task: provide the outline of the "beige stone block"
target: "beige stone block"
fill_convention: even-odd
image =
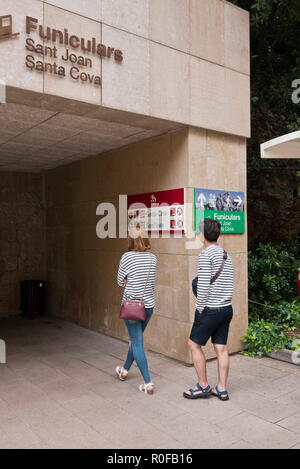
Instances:
[[[232,70],[226,69],[225,74],[225,114],[226,132],[247,137],[251,137],[251,131],[250,126],[251,122],[250,111],[250,77]]]
[[[196,126],[220,131],[224,130],[225,126],[224,106],[225,102],[225,68],[202,60],[192,56],[190,59],[190,123]]]
[[[180,133],[161,136],[127,147],[118,150],[99,157],[98,176],[99,174],[99,198],[107,198],[110,194],[116,196],[120,194],[140,194],[155,191],[172,189],[181,187],[185,187],[187,176],[187,152],[186,131]],[[169,169],[172,165],[172,179],[169,178]]]
[[[156,311],[158,315],[179,321],[186,322],[188,323],[190,318],[189,303],[189,287],[188,264],[188,256],[157,254],[158,262],[156,284]]]
[[[57,58],[45,57],[45,62],[55,64],[65,67],[66,77],[59,76],[53,73],[44,72],[44,92],[48,94],[62,96],[67,98],[94,104],[101,104],[101,86],[91,83],[88,78],[84,81],[78,78],[73,79],[70,74],[72,68],[75,67],[79,70],[73,71],[73,75],[77,77],[82,73],[89,74],[91,80],[97,76],[101,76],[101,59],[99,55],[87,51],[83,51],[81,47],[75,48],[61,44],[57,40],[56,44],[57,50]],[[72,32],[70,28],[69,34],[73,33],[80,39],[85,38],[85,47],[87,47],[87,41],[96,38],[97,44],[101,43],[101,24],[96,22],[53,6],[46,4],[44,12],[44,23],[63,32],[68,25],[72,25]],[[79,65],[77,62],[73,63],[70,60],[66,61],[62,59],[66,56],[67,49],[69,51],[68,55],[74,55],[78,58],[90,59],[91,63],[86,61],[86,65]],[[45,41],[46,46],[54,46],[53,42],[49,43]]]
[[[246,191],[245,171],[246,165],[246,153],[245,155],[246,144],[245,140],[238,137],[215,132],[195,129],[190,129],[189,134],[189,186],[194,187],[213,188],[221,190],[225,190]],[[241,171],[241,164],[243,169]]]
[[[13,39],[1,40],[0,47],[1,55],[2,59],[0,65],[0,74],[1,78],[8,85],[39,92],[43,92],[43,73],[35,72],[26,67],[26,55],[31,53],[25,50],[25,42],[27,38],[26,31],[26,16],[34,17],[38,19],[40,23],[43,23],[43,3],[37,0],[27,0],[25,3],[21,0],[7,0],[6,2],[2,2],[0,6],[0,17],[8,14],[12,15],[12,33],[21,33]],[[34,32],[29,36],[39,43],[39,38],[38,33]]]
[[[229,333],[228,342],[228,347],[229,353],[235,353],[243,350],[244,345],[241,339],[246,333],[248,328],[248,313],[246,312],[238,315],[234,315],[231,325]]]
[[[129,32],[145,38],[148,38],[149,22],[149,2],[151,6],[152,0],[127,0],[102,0],[102,20],[105,24],[116,27],[116,28],[125,30]]]
[[[188,187],[199,187],[204,179],[204,175],[207,176],[207,173],[203,171],[203,162],[206,158],[206,143],[207,131],[205,130],[193,128],[189,128],[188,141],[188,150],[189,154],[188,159],[189,164],[188,183]]]
[[[245,228],[245,232],[244,234],[240,234],[230,235],[231,234],[221,236],[220,242],[221,242],[224,249],[229,253],[243,253],[247,252],[248,247],[246,225]]]
[[[149,33],[150,39],[158,43],[163,44],[181,51],[188,52],[189,48],[189,33],[190,29],[189,8],[189,0],[164,0],[163,2],[159,0],[150,0],[149,5]]]
[[[186,363],[192,363],[191,356],[187,344],[190,333],[191,326],[188,324],[168,318],[164,318],[159,315],[154,313],[153,317],[148,325],[145,337],[145,347],[154,351],[160,353]]]
[[[233,69],[248,75],[250,74],[250,42],[249,19],[249,14],[248,12],[225,1],[224,6],[225,43],[225,66]]]
[[[181,238],[173,235],[169,237],[151,238],[151,244],[152,248],[155,253],[170,254],[186,255],[187,251],[186,250],[186,239],[184,233]]]
[[[183,53],[161,45],[152,42],[150,45],[150,62],[151,66],[150,73],[150,95],[151,99],[150,110],[151,115],[184,123],[188,123],[189,117],[189,96],[190,91],[189,84],[189,56]]]
[[[247,311],[248,311],[248,266],[247,253],[241,253],[239,254],[235,253],[231,253],[232,260],[234,269],[234,285],[233,304],[234,312],[238,315]]]
[[[121,49],[123,53],[123,62],[118,62],[111,58],[103,58],[102,63],[102,76],[103,80],[102,97],[102,103],[104,106],[149,115],[149,94],[150,90],[149,63],[149,43],[147,40],[103,24],[102,31],[102,42],[117,49]]]
[[[250,137],[250,80],[248,76],[202,60],[191,56],[190,61],[190,84],[191,90],[190,97],[190,125],[246,137]]]
[[[87,1],[77,0],[46,0],[43,2],[48,4],[56,6],[64,10],[66,10],[79,15],[99,21],[101,20],[101,6],[102,0],[91,0]]]
[[[221,65],[224,65],[224,56],[225,52],[224,37],[224,2],[219,0],[190,0],[190,22],[191,26],[190,39],[190,53],[196,56]]]
[[[187,157],[187,146],[186,131],[168,134],[154,139],[147,144],[151,144],[151,155],[149,155],[151,159],[144,161],[149,169],[145,173],[144,182],[145,190],[147,186],[149,188],[144,192],[170,190],[170,189],[181,188],[186,186],[188,166]],[[172,178],[170,178],[170,168],[172,168]]]

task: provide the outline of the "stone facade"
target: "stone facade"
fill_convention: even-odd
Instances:
[[[45,210],[43,192],[43,176],[39,174],[32,174],[0,172],[0,288],[1,292],[0,299],[0,318],[16,315],[20,313],[20,281],[27,280],[45,278]]]
[[[223,0],[105,0],[96,0],[85,2],[70,0],[43,1],[38,0],[8,0],[0,5],[0,15],[12,13],[15,31],[20,32],[19,38],[6,43],[4,53],[8,58],[0,63],[0,73],[8,85],[53,96],[75,99],[87,103],[158,118],[166,119],[183,124],[249,137],[250,133],[250,91],[249,16],[247,12]],[[102,86],[98,87],[70,77],[70,62],[66,63],[62,58],[67,48],[78,57],[83,51],[55,42],[41,39],[38,28],[44,25],[43,35],[48,27],[62,32],[67,28],[69,36],[74,35],[87,41],[93,38],[100,43],[123,51],[123,61],[119,63],[107,57],[100,57],[88,51],[83,55],[92,60],[92,66],[80,67],[82,71],[102,76]],[[48,71],[36,71],[27,67],[25,57],[30,54],[43,64],[54,64],[66,66],[66,74],[64,78]],[[28,38],[39,44],[52,48],[57,47],[57,57],[38,54],[25,50],[25,42]],[[26,16],[33,17],[36,22],[26,35]]]
[[[242,138],[223,135],[214,132],[191,129],[172,133],[152,139],[50,171],[46,172],[47,228],[47,271],[50,294],[49,311],[62,317],[70,319],[81,325],[124,339],[128,337],[123,322],[119,318],[120,304],[122,293],[116,282],[117,271],[121,255],[126,249],[126,239],[98,239],[95,231],[97,222],[96,209],[100,202],[112,202],[118,207],[118,194],[136,194],[185,187],[187,191],[187,199],[192,202],[194,186],[217,188],[232,187],[240,191],[245,191],[246,141]],[[156,311],[147,334],[146,343],[151,349],[189,363],[190,356],[186,345],[194,315],[195,301],[191,291],[191,282],[196,274],[198,250],[187,248],[186,239],[175,239],[172,235],[170,239],[152,239],[152,247],[158,258],[156,297]],[[222,236],[220,242],[232,256],[236,274],[234,303],[235,317],[231,331],[230,352],[241,350],[240,336],[245,333],[247,325],[247,234]],[[208,356],[213,357],[212,348],[208,347]]]
[[[123,322],[118,319],[122,291],[115,282],[120,257],[126,248],[126,241],[121,239],[99,240],[96,235],[96,208],[100,202],[113,202],[117,207],[119,194],[137,194],[185,187],[188,202],[193,203],[193,187],[246,191],[246,140],[250,135],[249,14],[224,0],[93,0],[86,2],[75,0],[8,0],[0,3],[0,16],[12,14],[14,32],[21,34],[13,39],[0,40],[1,55],[0,76],[6,82],[7,104],[0,106],[0,167],[17,171],[36,171],[41,174],[25,175],[4,173],[0,183],[3,245],[0,254],[0,282],[9,286],[1,301],[10,305],[2,309],[4,315],[19,312],[17,303],[19,283],[22,278],[44,277],[47,281],[48,311],[87,327],[120,338],[128,338]],[[185,239],[153,239],[153,250],[158,255],[157,302],[156,313],[147,332],[146,345],[152,349],[190,364],[191,358],[187,348],[187,340],[193,319],[195,304],[191,291],[191,281],[196,272],[198,250]],[[244,235],[224,235],[219,242],[232,254],[236,275],[234,303],[235,316],[231,331],[230,352],[241,349],[240,338],[247,328],[247,229]],[[82,53],[87,64],[79,66],[82,79],[72,77],[70,53],[74,64]],[[101,77],[101,86],[84,79],[89,72],[91,78]],[[39,45],[43,53],[26,49],[26,45]],[[59,75],[55,71],[64,64],[66,75]],[[82,52],[89,41],[95,48]],[[208,358],[213,356],[212,348],[208,347]],[[121,49],[123,61],[116,60]],[[187,226],[193,227],[192,216]],[[5,228],[8,219],[11,229]]]

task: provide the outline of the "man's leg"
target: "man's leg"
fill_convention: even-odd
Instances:
[[[201,387],[204,389],[208,386],[207,378],[206,363],[206,358],[204,354],[201,346],[189,339],[188,344],[192,354],[192,357],[195,369],[198,377],[198,381]],[[201,394],[201,391],[195,391],[194,394]],[[189,390],[186,394],[190,394]]]
[[[230,366],[229,356],[228,352],[227,345],[224,345],[214,344],[214,348],[217,355],[218,363],[218,372],[219,376],[218,383],[218,388],[221,392],[226,390],[229,371],[229,364]]]

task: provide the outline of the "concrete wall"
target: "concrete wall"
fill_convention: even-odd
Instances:
[[[20,312],[20,284],[21,280],[40,279],[45,277],[45,216],[43,190],[43,179],[41,174],[32,174],[0,172],[0,292],[0,318],[16,315]]]
[[[125,327],[119,317],[122,290],[116,285],[116,276],[121,254],[126,250],[126,241],[117,239],[100,240],[96,236],[96,208],[101,201],[113,202],[117,207],[119,194],[134,194],[186,187],[188,200],[192,202],[193,187],[203,187],[221,189],[228,188],[245,192],[246,143],[243,138],[194,129],[187,130],[176,133],[172,133],[50,171],[46,173],[47,223],[47,246],[48,250],[47,275],[50,291],[50,312],[72,320],[79,324],[123,339],[127,338]],[[190,362],[190,356],[186,345],[194,314],[195,302],[191,292],[191,280],[196,275],[198,250],[187,249],[186,239],[174,239],[152,239],[153,250],[158,256],[158,267],[156,291],[157,302],[156,311],[146,336],[146,345],[154,350],[186,362]],[[247,234],[222,236],[221,243],[232,255],[236,273],[236,287],[234,301],[235,317],[231,333],[230,352],[241,350],[240,338],[247,328]],[[213,356],[212,349],[208,348],[208,356]]]
[[[1,57],[0,75],[8,85],[50,95],[60,96],[107,107],[170,120],[184,124],[250,137],[249,13],[222,0],[94,0],[85,1],[73,0],[7,0],[0,4],[0,15],[13,14],[14,31],[22,33],[17,39],[0,42]],[[100,58],[89,52],[83,55],[92,59],[92,68],[81,66],[80,70],[102,76],[102,88],[72,79],[69,75],[69,68],[61,57],[65,53],[67,46],[56,43],[58,54],[57,59],[32,53],[35,58],[43,63],[56,63],[67,68],[67,76],[63,78],[49,73],[30,70],[25,64],[25,42],[27,38],[25,24],[25,16],[35,17],[43,26],[62,30],[67,27],[70,35],[75,34],[86,39],[96,38],[97,42],[123,50],[124,61],[120,63],[106,57]],[[42,42],[36,30],[29,35],[37,44]],[[70,51],[80,56],[80,50],[69,47]],[[45,40],[44,45],[53,47],[55,43]]]

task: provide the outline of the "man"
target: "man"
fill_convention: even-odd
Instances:
[[[217,221],[207,218],[200,225],[200,236],[205,248],[199,255],[198,262],[198,274],[197,301],[194,322],[188,344],[191,351],[194,364],[198,378],[198,383],[195,388],[183,393],[184,397],[190,399],[206,398],[214,395],[223,401],[230,399],[226,388],[229,369],[229,358],[227,346],[229,327],[233,314],[232,306],[233,284],[233,268],[231,258],[217,243],[221,230],[221,224]],[[219,376],[217,385],[214,390],[208,385],[206,369],[206,359],[202,349],[206,344],[210,337],[217,355]]]

